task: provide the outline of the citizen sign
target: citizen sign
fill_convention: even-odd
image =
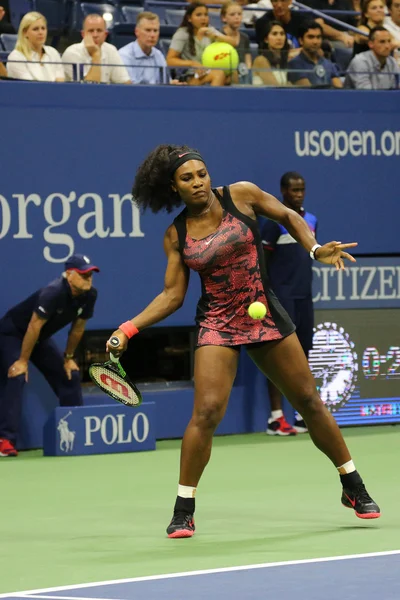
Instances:
[[[124,414],[118,414],[116,415],[108,414],[101,419],[97,416],[85,416],[85,446],[93,446],[96,440],[96,436],[100,436],[105,445],[121,444],[130,444],[133,438],[138,443],[144,442],[148,437],[150,428],[149,421],[146,415],[142,412],[137,412],[133,419]]]
[[[155,449],[155,402],[143,402],[138,409],[121,405],[117,403],[104,405],[93,405],[78,407],[58,407],[54,409],[44,428],[44,454],[48,456],[67,456],[124,452],[134,452]]]
[[[123,195],[111,193],[103,200],[102,196],[94,192],[87,192],[80,194],[74,191],[68,192],[56,192],[44,197],[36,193],[27,194],[17,193],[8,198],[0,194],[0,240],[7,237],[24,240],[44,236],[43,256],[49,263],[63,263],[75,250],[75,241],[80,239],[103,238],[145,237],[140,227],[140,213],[130,194]],[[42,219],[44,226],[38,226]]]

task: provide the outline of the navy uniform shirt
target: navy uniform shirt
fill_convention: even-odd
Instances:
[[[23,338],[25,334],[34,311],[40,317],[47,321],[42,327],[39,340],[47,339],[61,329],[78,318],[86,320],[93,316],[94,307],[97,297],[97,290],[92,287],[89,291],[78,296],[72,296],[71,290],[67,281],[63,276],[49,283],[46,287],[40,289],[23,301],[9,310],[6,314],[4,318],[10,318],[15,327]]]
[[[263,248],[269,251],[267,267],[272,289],[279,298],[307,298],[312,292],[312,260],[308,253],[289,233],[282,225],[268,219],[261,217],[259,222]],[[302,215],[315,237],[318,219],[312,214],[304,211]]]
[[[310,82],[311,86],[326,87],[332,87],[332,78],[338,78],[339,74],[336,66],[329,60],[321,56],[316,64],[307,57],[303,51],[297,56],[288,62],[288,79],[292,84],[296,84],[301,79],[306,79]]]

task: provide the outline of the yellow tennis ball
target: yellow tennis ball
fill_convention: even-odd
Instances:
[[[251,318],[254,319],[258,320],[264,318],[267,312],[267,308],[266,307],[263,303],[256,301],[251,304],[248,308],[248,313]]]
[[[235,48],[226,42],[214,42],[206,47],[202,55],[202,64],[207,68],[214,68],[234,70],[238,67],[239,59],[238,54]]]

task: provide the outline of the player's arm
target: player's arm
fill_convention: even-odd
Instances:
[[[154,324],[161,321],[176,311],[182,306],[188,286],[189,278],[189,270],[183,262],[179,249],[177,232],[175,226],[171,224],[166,233],[164,239],[164,248],[167,258],[167,264],[164,281],[164,289],[145,309],[131,320],[132,323],[139,331]],[[118,337],[122,341],[119,350],[125,350],[128,340],[127,336],[119,329],[112,334]],[[107,341],[107,351],[111,350]]]
[[[245,185],[245,192],[252,209],[256,215],[261,215],[266,217],[283,225],[296,241],[302,245],[309,253],[316,244],[316,240],[305,221],[299,214],[283,205],[278,199],[262,190],[254,184],[246,182],[235,186]],[[342,251],[347,248],[357,246],[357,243],[352,243],[342,244],[341,242],[333,241],[318,248],[314,254],[314,258],[320,262],[334,265],[337,270],[344,269],[344,264],[343,259],[347,259],[353,262],[357,262],[349,253]]]
[[[41,330],[47,320],[42,318],[34,312],[29,323],[25,334],[23,340],[19,359],[11,365],[8,371],[8,377],[12,378],[25,373],[26,382],[28,379],[28,363],[31,355],[40,335]]]

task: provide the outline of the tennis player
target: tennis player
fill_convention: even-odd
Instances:
[[[66,262],[64,275],[38,290],[23,301],[9,310],[0,320],[0,457],[12,457],[18,454],[15,446],[21,415],[23,389],[28,377],[29,360],[40,370],[59,399],[61,406],[74,406],[82,404],[79,368],[74,358],[74,354],[85,330],[86,321],[92,317],[98,292],[92,286],[93,272],[100,270],[86,256],[74,253]],[[51,338],[55,333],[72,322],[69,333],[64,356]]]
[[[241,345],[245,345],[250,357],[264,374],[271,379],[306,421],[313,443],[327,455],[339,472],[342,488],[342,504],[355,510],[357,516],[364,519],[380,517],[380,509],[368,494],[334,418],[321,401],[293,324],[269,286],[256,216],[262,215],[280,223],[309,252],[312,259],[344,269],[344,260],[356,261],[346,250],[357,244],[333,241],[320,246],[302,217],[250,182],[239,182],[223,188],[213,189],[204,159],[198,152],[186,146],[161,145],[149,154],[138,170],[132,192],[138,206],[157,212],[185,206],[167,230],[164,239],[164,247],[168,259],[163,291],[139,314],[112,333],[121,340],[119,351],[124,351],[130,338],[141,330],[164,319],[181,307],[187,290],[190,269],[198,272],[202,282],[202,295],[198,303],[196,319],[198,327],[194,372],[194,410],[182,441],[179,486],[172,519],[167,529],[170,538],[192,537],[195,530],[194,518],[196,489],[204,469],[210,458],[213,434],[224,415],[236,373]],[[264,319],[257,321],[248,317],[247,308],[254,301],[262,302],[268,309]],[[111,351],[112,347],[108,341],[106,350]]]

